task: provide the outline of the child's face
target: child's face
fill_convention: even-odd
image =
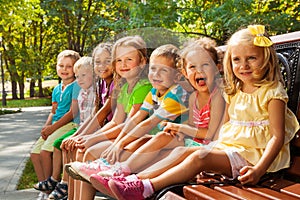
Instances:
[[[252,46],[240,44],[232,47],[231,56],[231,61],[234,75],[239,79],[245,84],[249,83],[250,84],[252,85],[257,81],[254,75],[255,74],[261,74],[265,72],[261,72],[261,68],[263,65],[264,61],[264,57],[263,48],[255,46]]]
[[[95,54],[94,61],[94,71],[96,75],[103,79],[111,79],[113,76],[113,69],[111,63],[111,56],[109,52],[103,49],[99,49]]]
[[[126,46],[121,46],[116,49],[116,59],[115,63],[116,71],[120,76],[128,80],[129,79],[131,79],[136,78],[136,77],[141,69],[142,68],[136,66],[144,66],[145,62],[143,58],[142,60],[141,57],[139,53],[134,47]]]
[[[77,81],[78,85],[83,89],[87,89],[91,87],[93,83],[93,71],[90,69],[83,67],[82,67],[78,69],[75,74]]]
[[[74,79],[74,74],[73,67],[76,61],[73,59],[69,57],[61,57],[57,62],[57,66],[56,68],[58,76],[62,79],[63,82],[69,81],[73,81]]]
[[[217,72],[217,68],[214,62],[208,52],[203,49],[198,49],[200,50],[194,50],[188,53],[186,57],[186,64],[185,69],[183,72],[191,84],[197,91],[202,92],[208,93],[212,92],[215,83],[214,78]]]
[[[179,73],[175,67],[174,69],[174,64],[172,60],[164,57],[162,56],[157,57],[157,56],[152,57],[154,58],[150,58],[149,72],[148,76],[150,83],[151,81],[152,86],[158,90],[159,95],[163,95],[172,85],[174,85],[179,75]]]

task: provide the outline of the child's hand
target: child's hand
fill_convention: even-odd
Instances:
[[[61,145],[61,149],[67,151],[73,151],[76,147],[75,148],[76,142],[76,137],[72,138],[74,137],[70,138],[68,138],[64,140],[63,141]]]
[[[80,149],[81,152],[85,152],[88,148],[95,144],[93,140],[90,138],[94,138],[93,137],[85,136],[86,137],[81,137],[76,140],[75,143],[76,141],[75,147]]]
[[[247,184],[249,185],[253,185],[257,184],[261,177],[264,173],[261,173],[259,170],[252,166],[245,166],[240,170],[240,174],[241,174],[238,178],[238,179],[243,185]]]
[[[185,136],[183,133],[179,132],[175,135],[177,135],[177,140],[179,141],[183,141]]]
[[[101,155],[101,157],[107,160],[110,164],[114,164],[115,162],[119,161],[119,156],[121,152],[121,149],[116,145],[112,145],[106,149]]]
[[[162,124],[164,127],[163,131],[171,134],[172,135],[176,135],[178,133],[180,126],[180,124],[173,123],[169,122],[162,122]]]
[[[46,140],[50,134],[51,135],[53,133],[52,126],[50,125],[46,125],[48,126],[43,127],[41,131],[41,135],[44,140]]]

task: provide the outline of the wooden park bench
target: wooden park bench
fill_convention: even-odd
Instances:
[[[256,186],[243,186],[238,181],[229,179],[221,175],[202,172],[195,181],[191,183],[172,185],[158,192],[153,199],[160,200],[182,200],[186,199],[190,200],[211,199],[220,199],[224,200],[231,199],[253,199],[257,200],[262,199],[300,199],[300,132],[299,130],[290,144],[291,150],[291,164],[289,168],[277,172],[264,175]],[[278,57],[282,67],[281,71],[284,78],[289,99],[288,106],[297,116],[298,120],[300,120],[300,40],[300,31],[297,32],[271,37],[272,41],[274,42]]]

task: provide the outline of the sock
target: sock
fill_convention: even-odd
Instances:
[[[148,198],[146,197],[150,197],[154,192],[154,189],[152,184],[149,179],[144,179],[146,180],[142,180],[142,182],[144,186],[143,197]]]
[[[140,179],[134,174],[130,175],[129,175],[124,178],[128,181],[134,181]]]
[[[61,184],[68,185],[68,181],[61,180]]]
[[[127,174],[131,174],[131,171],[129,167],[125,164],[120,164],[121,166],[122,171],[127,175]]]
[[[52,178],[50,179],[56,182],[59,182],[51,176],[50,178]]]

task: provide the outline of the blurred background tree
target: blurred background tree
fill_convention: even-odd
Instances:
[[[217,0],[213,1],[199,0],[134,0],[129,1],[121,0],[20,0],[0,0],[0,35],[2,35],[2,60],[6,78],[11,84],[13,99],[24,99],[24,82],[27,77],[30,81],[30,96],[33,96],[36,83],[39,89],[38,96],[44,96],[42,86],[43,81],[45,77],[57,78],[55,70],[56,57],[59,52],[65,49],[73,49],[83,55],[89,55],[94,47],[100,42],[113,41],[122,36],[132,34],[140,34],[145,40],[151,50],[162,44],[170,42],[179,46],[187,37],[207,36],[216,40],[219,45],[223,45],[230,35],[241,27],[257,23],[266,25],[271,35],[276,35],[300,30],[300,1],[274,0]]]

